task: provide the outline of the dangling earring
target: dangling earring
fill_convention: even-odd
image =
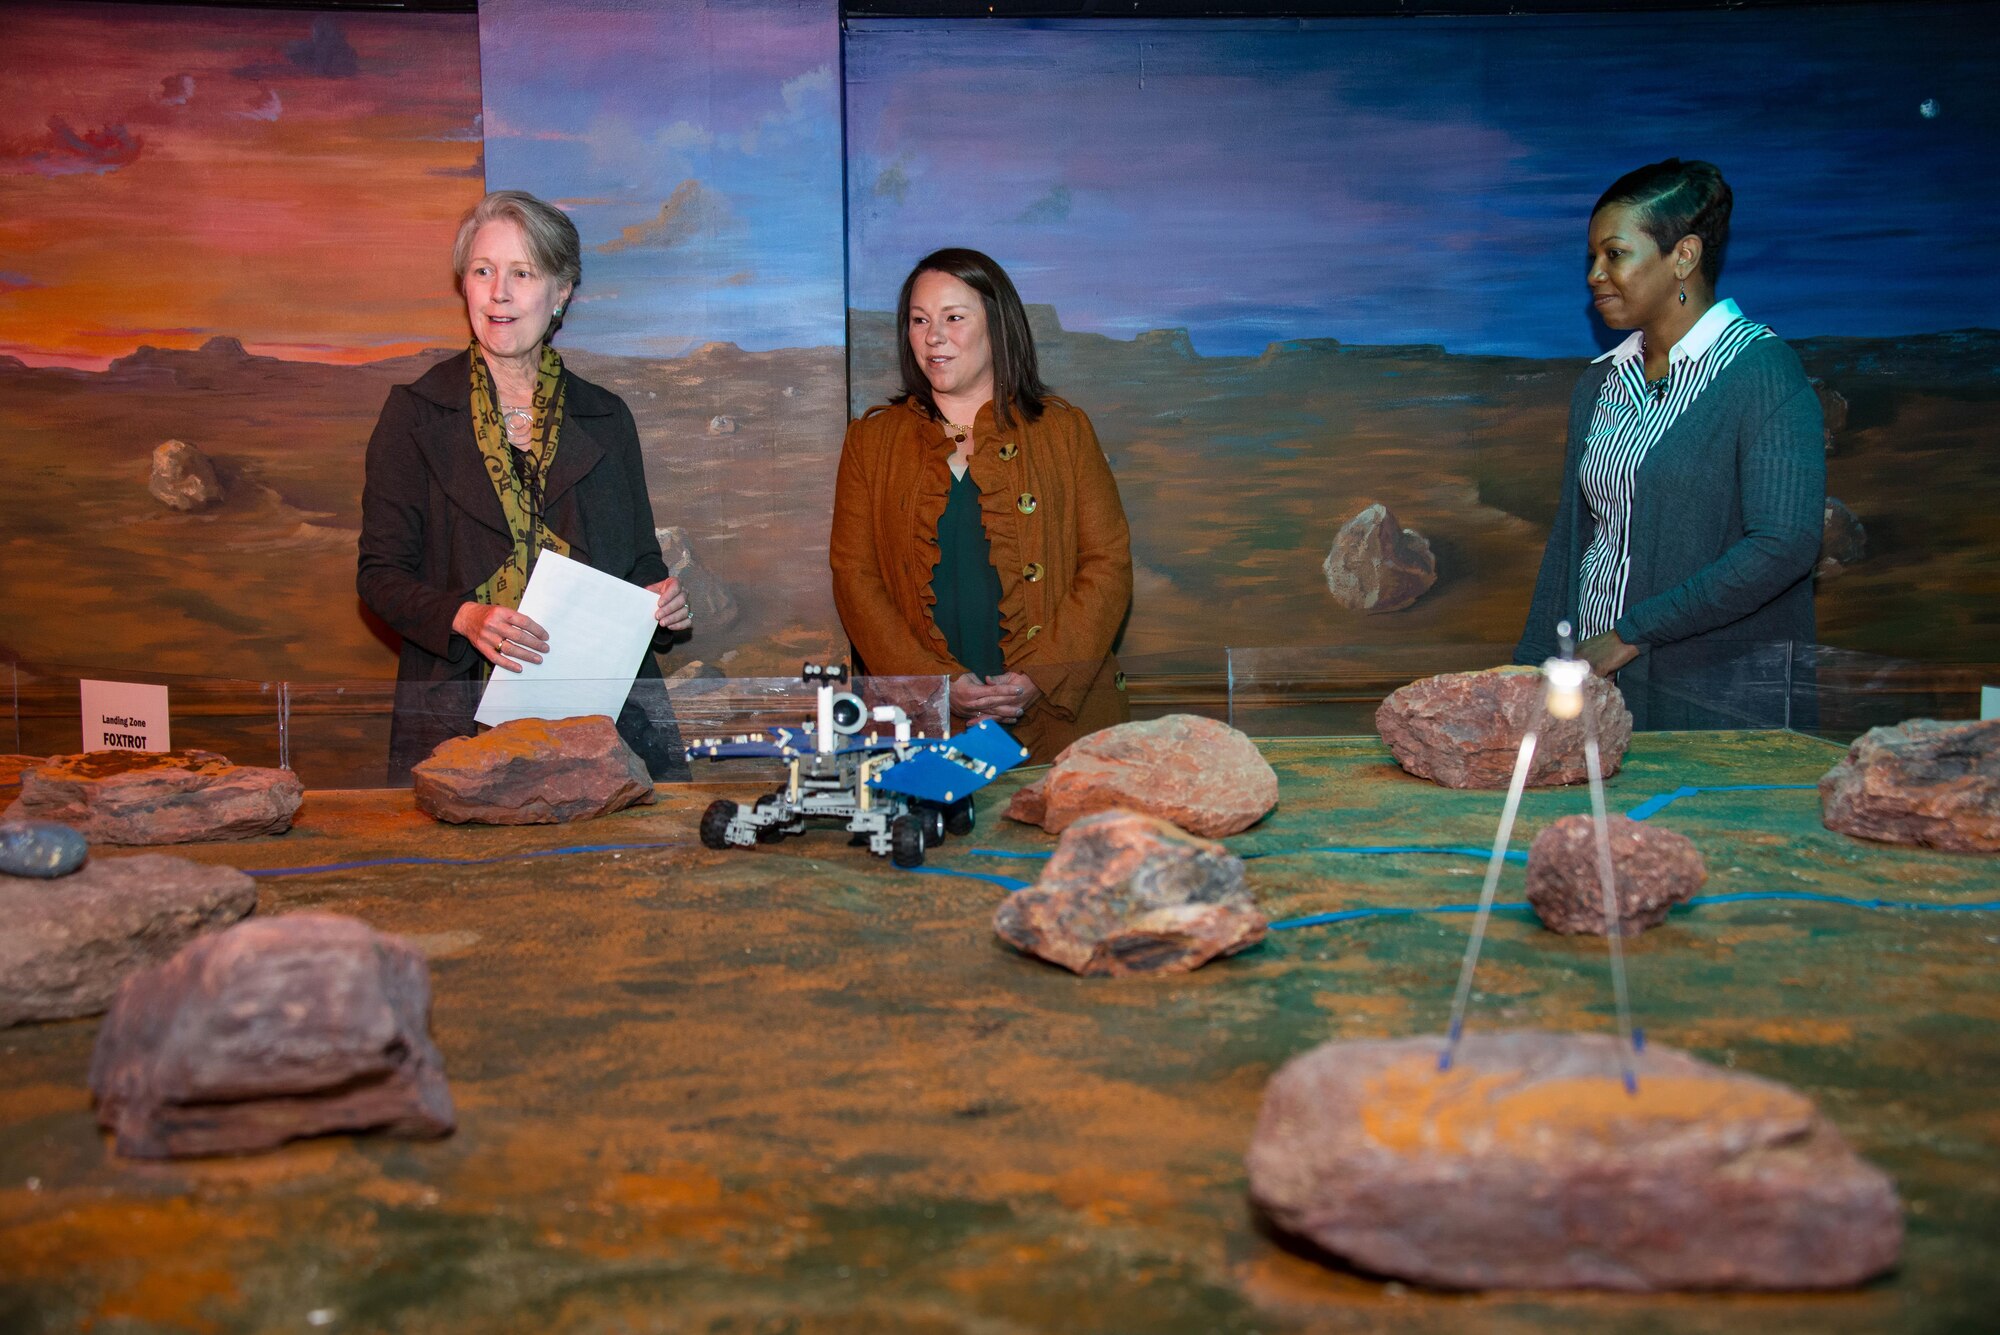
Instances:
[[[1687,303],[1687,292],[1686,294],[1683,278],[1678,295],[1678,303],[1684,307]]]
[[[559,305],[554,309],[553,316],[560,317],[564,314],[565,307]],[[1683,291],[1681,301],[1685,304],[1685,294]]]

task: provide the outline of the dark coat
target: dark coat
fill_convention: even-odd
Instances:
[[[1822,409],[1795,353],[1778,339],[1766,338],[1747,345],[1648,451],[1635,480],[1627,602],[1615,630],[1643,652],[1618,674],[1618,683],[1641,729],[1762,725],[1782,722],[1789,686],[1784,672],[1787,646],[1810,646],[1816,638],[1812,579],[1824,525],[1825,469]],[[1537,664],[1556,653],[1555,623],[1579,623],[1582,560],[1595,532],[1595,519],[1579,485],[1579,464],[1599,391],[1614,367],[1609,360],[1589,367],[1573,394],[1559,504],[1515,661]]]
[[[438,364],[412,384],[391,389],[367,449],[356,589],[365,603],[403,638],[390,743],[391,782],[404,781],[411,766],[447,737],[470,735],[487,660],[451,628],[453,617],[512,551],[505,517],[476,442],[470,408],[469,351]],[[565,370],[564,425],[543,502],[547,525],[571,545],[572,558],[643,587],[668,577],[655,532],[634,418],[618,396]],[[638,674],[658,679],[659,667],[649,653]],[[663,632],[654,647],[667,647]]]

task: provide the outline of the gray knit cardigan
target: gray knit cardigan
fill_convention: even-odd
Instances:
[[[1617,676],[1639,728],[1726,726],[1748,720],[1728,697],[1778,656],[1765,647],[1780,642],[1809,645],[1815,637],[1812,579],[1824,523],[1825,464],[1822,409],[1794,351],[1775,337],[1746,346],[1648,451],[1635,480],[1627,600],[1615,630],[1643,652]],[[1555,626],[1560,619],[1579,624],[1581,563],[1595,530],[1595,519],[1579,487],[1579,464],[1595,405],[1613,362],[1590,365],[1573,394],[1559,507],[1543,557],[1516,662],[1538,663],[1556,652]]]

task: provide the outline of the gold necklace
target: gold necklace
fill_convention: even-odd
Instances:
[[[972,429],[972,424],[957,424],[939,418],[944,429],[952,438],[955,443],[963,444]]]

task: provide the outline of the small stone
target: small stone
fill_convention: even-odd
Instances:
[[[1042,812],[1039,822],[1049,833],[1059,833],[1087,814],[1114,809],[1126,809],[1160,817],[1195,835],[1213,838],[1238,833],[1256,823],[1277,804],[1277,775],[1247,736],[1221,722],[1193,715],[1167,715],[1157,719],[1116,725],[1082,737],[1063,749],[1040,784]],[[1017,795],[1023,813],[1033,811],[1035,798]],[[1007,814],[1019,820],[1011,803]]]
[[[167,440],[152,451],[149,490],[155,498],[175,511],[190,512],[200,510],[225,500],[225,491],[208,456],[195,446],[180,440]]]
[[[1622,936],[1631,937],[1664,921],[1671,907],[1687,901],[1706,881],[1705,861],[1690,839],[1673,831],[1620,815],[1611,815],[1608,832]],[[1540,832],[1530,847],[1527,871],[1527,899],[1545,926],[1562,934],[1608,935],[1592,817],[1580,814],[1561,818]]]
[[[232,924],[254,910],[257,900],[256,881],[239,871],[160,854],[93,858],[79,870],[54,882],[0,877],[0,1026],[97,1014],[108,1006],[120,982],[134,970],[166,959],[198,934]]]
[[[1529,786],[1573,784],[1587,779],[1584,717],[1556,721],[1542,711],[1543,676],[1537,667],[1511,666],[1425,678],[1400,688],[1385,699],[1376,714],[1377,731],[1404,770],[1448,787],[1483,789],[1508,787],[1525,731],[1540,721],[1537,747],[1528,778]],[[1594,717],[1605,777],[1617,772],[1632,736],[1632,717],[1615,685],[1592,674],[1584,684],[1585,709]]]
[[[425,958],[406,943],[348,917],[296,914],[248,922],[196,940],[168,960],[127,978],[99,1032],[89,1074],[100,1126],[114,1132],[120,1155],[154,1158],[255,1152],[304,1136],[371,1129],[415,1138],[448,1134],[454,1127],[454,1113],[440,1054],[429,1035],[430,987]]]
[[[1415,529],[1402,527],[1393,512],[1379,503],[1368,506],[1340,529],[1322,566],[1329,591],[1342,606],[1354,611],[1387,612],[1408,608],[1433,586],[1437,578],[1436,560],[1427,539]]]
[[[713,415],[708,424],[708,435],[717,436],[734,434],[737,430],[737,424],[733,416],[723,415]]]
[[[1974,722],[1948,722],[1920,719],[1870,730],[1852,744],[1846,756],[1819,781],[1823,823],[1829,829],[1870,840],[1962,852],[2000,853],[2000,718]]]
[[[1034,885],[1010,895],[995,913],[995,931],[1013,947],[1087,976],[1188,972],[1217,957],[1233,954],[1263,940],[1268,923],[1244,885],[1244,862],[1219,843],[1191,836],[1166,821],[1128,811],[1109,811],[1079,819],[1064,832],[1054,855]]]
[[[0,873],[27,878],[50,879],[74,873],[88,858],[88,843],[82,835],[67,825],[50,821],[0,822]]]
[[[1670,1048],[1650,1044],[1638,1059],[1636,1093],[1628,1093],[1621,1076],[1622,1044],[1612,1035],[1476,1031],[1462,1040],[1450,1071],[1438,1070],[1443,1037],[1329,1042],[1286,1064],[1269,1082],[1247,1160],[1251,1198],[1276,1226],[1367,1272],[1444,1287],[1469,1289],[1756,1290],[1831,1289],[1856,1286],[1896,1265],[1902,1240],[1901,1205],[1891,1179],[1857,1156],[1808,1098],[1785,1085],[1713,1066]]]
[[[657,800],[654,785],[645,763],[625,742],[607,716],[589,716],[559,720],[524,719],[507,722],[478,736],[448,739],[412,769],[416,806],[439,821],[506,825],[559,823],[598,816]]]
[[[245,839],[286,832],[300,807],[304,793],[302,782],[290,770],[234,765],[224,756],[206,751],[189,749],[160,752],[109,750],[55,757],[23,774],[20,796],[5,812],[6,819],[40,818],[72,825],[93,844],[152,845]]]
[[[1815,575],[1822,581],[1837,577],[1849,567],[1865,559],[1868,553],[1866,529],[1849,508],[1837,498],[1829,496],[1825,501],[1821,555],[1815,567]]]

